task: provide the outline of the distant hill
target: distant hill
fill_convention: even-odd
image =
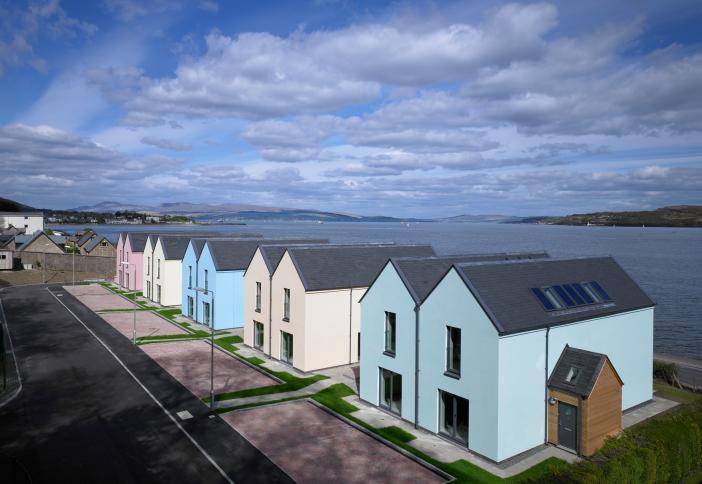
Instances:
[[[602,212],[583,214],[576,214],[559,217],[537,217],[524,220],[533,223],[564,225],[595,225],[640,226],[679,227],[702,227],[702,206],[696,205],[682,205],[665,207],[650,211]]]
[[[450,222],[483,223],[517,223],[523,221],[524,217],[519,217],[496,214],[491,214],[475,215],[465,214],[441,219],[441,221]]]
[[[40,211],[40,210],[27,205],[25,205],[15,201],[0,197],[0,212],[23,212]]]

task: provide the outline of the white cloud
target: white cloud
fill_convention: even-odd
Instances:
[[[182,151],[189,151],[193,148],[191,145],[174,140],[170,139],[161,138],[152,136],[146,136],[141,138],[141,143],[152,146],[167,150]]]

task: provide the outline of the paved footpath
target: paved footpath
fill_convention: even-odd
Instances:
[[[4,289],[0,295],[14,344],[23,386],[19,395],[0,410],[0,464],[14,458],[30,472],[32,483],[79,482],[124,483],[139,482],[291,482],[290,478],[250,443],[217,416],[210,418],[207,407],[138,348],[64,290],[57,286],[51,288],[55,294],[64,294],[57,299],[43,286]],[[162,409],[120,364],[59,301],[63,302],[115,353],[161,404]],[[181,421],[175,413],[187,409],[194,418]],[[0,477],[9,470],[0,468]],[[164,409],[174,417],[175,421],[166,414]]]

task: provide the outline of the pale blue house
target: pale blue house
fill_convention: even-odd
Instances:
[[[591,392],[605,361],[611,364],[620,386],[610,392],[620,420],[622,411],[652,399],[653,303],[612,258],[550,259],[543,254],[512,255],[510,260],[469,261],[446,258],[390,260],[362,299],[360,397],[497,463],[551,441],[580,453],[580,436],[593,432],[583,415],[565,425],[565,419],[584,411],[589,394],[576,392],[578,376],[593,381],[586,388]],[[554,368],[577,355],[598,355],[557,372],[570,378],[567,382],[554,381]],[[550,391],[573,385],[573,398]],[[607,435],[614,435],[618,430],[616,423]],[[563,360],[567,345],[573,351]]]
[[[258,246],[263,243],[275,244],[309,242],[316,242],[303,239],[284,240],[274,239],[267,240],[253,239],[213,238],[209,239],[191,239],[183,259],[183,275],[182,280],[183,288],[182,313],[197,322],[218,329],[238,328],[244,326],[244,274]],[[202,289],[197,292],[195,288]]]

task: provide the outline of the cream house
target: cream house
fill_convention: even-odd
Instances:
[[[270,331],[265,335],[265,327],[256,326],[255,322],[264,323],[252,318],[245,321],[245,340],[254,347],[257,335],[259,341],[269,339],[268,345],[269,355],[305,372],[359,362],[360,322],[360,308],[359,301],[376,275],[390,257],[429,256],[435,253],[430,245],[377,245],[311,246],[287,247],[270,280]],[[254,334],[256,327],[263,330],[263,336]],[[259,276],[265,276],[264,271],[258,271]],[[253,303],[247,299],[246,305]]]

